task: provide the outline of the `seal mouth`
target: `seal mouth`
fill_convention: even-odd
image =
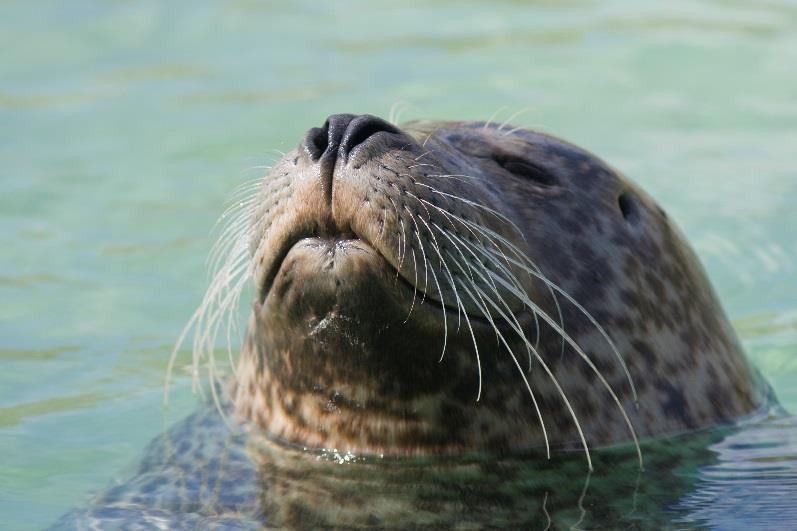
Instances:
[[[286,258],[295,247],[302,242],[315,240],[331,242],[337,246],[341,242],[361,242],[377,252],[369,243],[353,233],[342,231],[338,231],[333,234],[323,234],[320,227],[316,227],[311,231],[298,231],[283,240],[280,245],[275,257],[265,272],[259,293],[259,302],[263,303],[266,299],[271,291],[276,278],[279,273]]]
[[[298,232],[282,242],[274,259],[266,270],[263,279],[262,287],[259,292],[259,301],[263,304],[271,292],[277,277],[286,259],[293,249],[303,243],[322,243],[332,249],[337,249],[346,243],[357,243],[366,247],[380,257],[385,267],[389,268],[398,274],[398,272],[377,248],[365,239],[351,232],[337,231],[331,234],[324,234],[317,226],[313,231],[305,232]],[[408,289],[414,289],[418,291],[411,283],[403,279],[400,275],[396,274],[406,285]]]
[[[287,258],[293,250],[304,244],[310,244],[329,247],[333,255],[337,250],[344,249],[350,251],[355,248],[365,248],[381,259],[380,264],[394,280],[392,284],[408,295],[413,307],[420,303],[427,302],[433,307],[445,314],[445,319],[458,319],[460,313],[466,311],[462,308],[454,307],[439,301],[425,293],[403,275],[399,271],[381,252],[366,239],[349,232],[338,232],[333,235],[322,235],[318,229],[309,233],[299,233],[295,236],[284,241],[270,266],[266,271],[259,298],[260,304],[265,304],[267,298],[272,291],[278,276]],[[474,323],[488,328],[492,330],[507,331],[513,329],[513,324],[506,319],[496,315],[489,318],[472,312],[467,314],[468,318]],[[522,323],[531,318],[531,313],[525,308],[510,314],[515,323]]]

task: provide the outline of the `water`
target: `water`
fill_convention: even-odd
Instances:
[[[512,122],[548,130],[596,152],[645,187],[678,221],[698,251],[755,365],[766,375],[786,410],[797,411],[797,170],[793,169],[797,134],[797,5],[786,0],[669,2],[591,1],[406,2],[398,3],[227,2],[5,1],[0,6],[0,235],[0,456],[0,513],[9,529],[41,528],[125,471],[150,439],[196,407],[187,376],[179,372],[169,410],[160,407],[168,350],[205,288],[204,260],[211,244],[210,230],[230,190],[298,141],[302,132],[335,111],[387,115],[394,103],[407,102],[402,118],[486,119],[499,110],[499,121],[523,110]],[[681,505],[733,527],[744,525],[777,496],[797,498],[793,483],[769,481],[759,472],[746,476],[745,493],[765,492],[745,499],[746,513],[685,498]],[[761,430],[757,459],[774,460],[794,475],[794,437],[771,445],[772,431]],[[720,467],[696,472],[721,499],[727,470]],[[748,459],[716,448],[723,459]]]

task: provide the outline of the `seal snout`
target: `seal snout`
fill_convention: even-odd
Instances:
[[[313,163],[318,163],[330,158],[333,164],[338,157],[346,158],[353,149],[367,140],[373,135],[382,132],[400,134],[399,130],[391,124],[377,117],[370,115],[335,114],[330,116],[321,128],[311,128],[306,134],[301,143],[301,147]]]
[[[351,154],[356,151],[358,163],[380,154],[389,147],[390,143],[374,143],[368,141],[382,133],[401,135],[401,131],[391,124],[377,117],[370,115],[334,114],[330,116],[321,128],[311,128],[305,135],[300,144],[300,151],[306,158],[308,162],[318,166],[321,185],[327,199],[331,201],[333,177],[338,160],[348,162]],[[366,150],[355,149],[361,146],[371,148]],[[369,147],[365,144],[375,144]],[[365,150],[364,156],[359,156]]]

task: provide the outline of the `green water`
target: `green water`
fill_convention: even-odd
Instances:
[[[166,360],[175,338],[201,296],[205,285],[204,261],[212,242],[210,231],[231,189],[298,142],[302,132],[336,112],[387,114],[396,103],[405,108],[401,118],[487,119],[495,113],[518,124],[542,128],[591,149],[644,186],[678,221],[695,246],[750,354],[788,410],[797,411],[797,7],[788,0],[659,2],[630,1],[361,2],[284,2],[4,1],[0,5],[0,364],[0,511],[4,528],[40,528],[124,471],[151,438],[195,407],[187,376],[179,371],[170,410],[161,405]]]

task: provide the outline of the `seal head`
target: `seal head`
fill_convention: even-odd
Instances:
[[[310,129],[297,148],[284,155],[264,178],[249,210],[249,253],[258,294],[236,374],[234,397],[236,411],[275,437],[298,445],[372,454],[406,455],[451,454],[484,451],[507,453],[543,448],[603,445],[724,423],[753,410],[761,401],[752,372],[700,264],[673,222],[649,196],[591,153],[547,134],[519,129],[505,130],[482,122],[412,122],[399,127],[372,116],[332,115],[322,127]]]

